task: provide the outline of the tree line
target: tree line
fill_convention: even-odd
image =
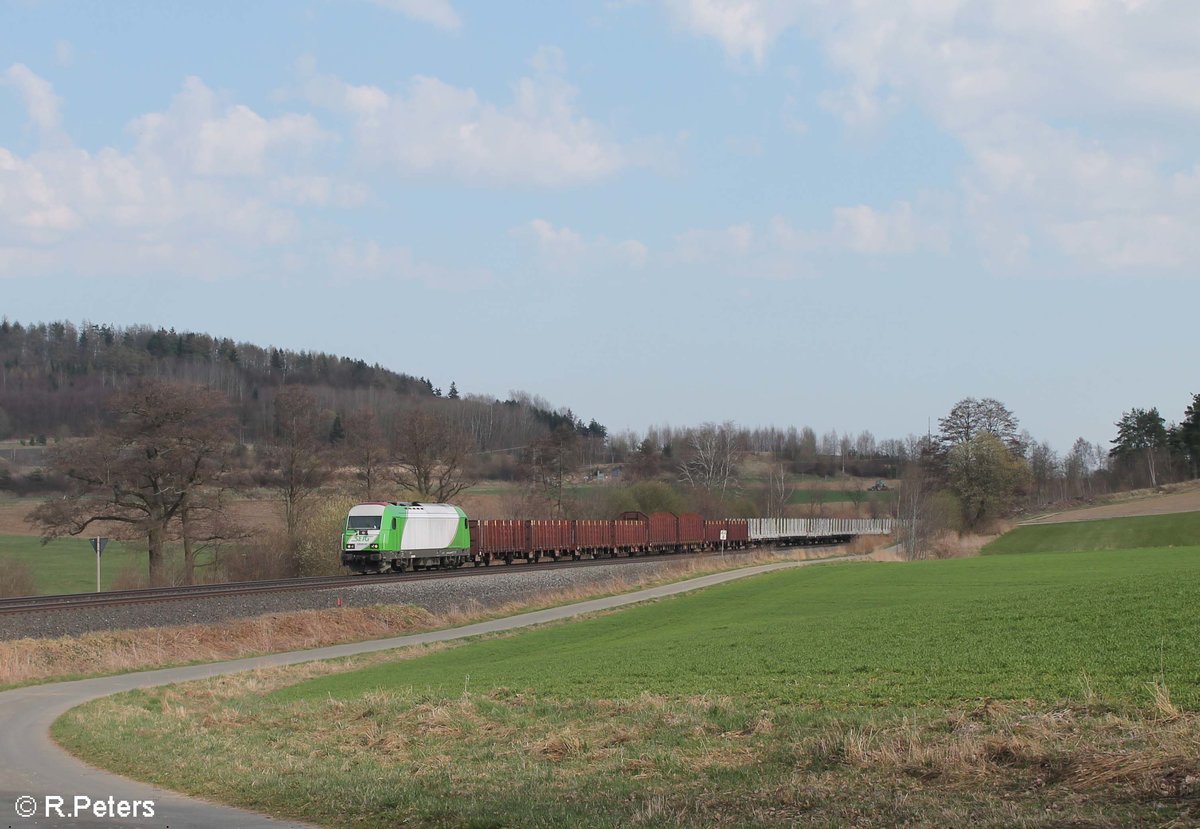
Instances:
[[[1074,499],[1088,499],[1108,492],[1200,477],[1200,395],[1194,395],[1180,422],[1168,425],[1156,409],[1132,408],[1115,423],[1117,434],[1108,447],[1079,438],[1065,455],[1060,455],[1048,443],[1034,440],[1004,404],[992,398],[960,400],[939,423],[939,432],[918,443],[916,456],[906,465],[896,514],[905,521],[903,546],[911,558],[927,555],[938,530],[981,531],[1018,508],[1037,508]]]

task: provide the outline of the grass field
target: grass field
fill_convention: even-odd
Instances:
[[[37,537],[26,536],[0,535],[0,568],[11,562],[23,562],[31,568],[39,594],[90,592],[96,590],[96,559],[87,538],[67,538],[54,540],[43,546]],[[146,565],[146,550],[138,545],[111,540],[103,554],[101,564],[101,584],[104,589],[110,589],[114,581],[133,570],[144,573]]]
[[[1158,547],[1200,545],[1200,512],[1183,513],[1040,525],[1021,526],[993,541],[982,550],[984,554],[1000,554],[1093,550],[1111,550],[1136,547]]]
[[[56,738],[93,762],[185,791],[336,826],[522,827],[713,826],[1186,826],[1200,817],[1200,719],[1187,711],[1200,705],[1200,545],[1184,548],[1034,554],[919,563],[832,565],[765,576],[580,622],[476,642],[339,674],[327,666],[309,666],[125,695],[77,709],[56,725]]]
[[[907,706],[984,698],[1057,700],[1078,693],[1083,672],[1099,696],[1133,702],[1146,699],[1146,686],[1163,670],[1182,704],[1200,707],[1200,616],[1194,605],[1200,593],[1200,547],[920,562],[904,566],[842,565],[782,573],[705,591],[699,595],[646,605],[582,624],[554,627],[456,649],[412,663],[388,664],[291,688],[278,695],[278,702],[351,698],[372,690],[406,687],[431,695],[461,693],[467,674],[474,689],[505,687],[560,698],[590,697],[627,698],[641,693],[693,695],[719,693],[771,703]]]
[[[890,503],[895,499],[896,491],[857,491],[826,489],[798,489],[793,492],[789,500],[791,504],[830,503],[840,503],[855,502],[868,503],[872,501],[883,503]]]

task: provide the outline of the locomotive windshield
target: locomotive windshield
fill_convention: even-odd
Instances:
[[[347,529],[354,530],[376,530],[380,529],[382,516],[377,516],[361,515],[355,516],[348,516]]]

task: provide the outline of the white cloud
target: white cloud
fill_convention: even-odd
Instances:
[[[400,13],[412,19],[429,24],[447,31],[457,31],[462,25],[462,18],[448,0],[371,0],[376,5]]]
[[[718,40],[731,57],[764,67],[784,32],[793,29],[818,41],[841,84],[822,93],[819,102],[853,127],[869,126],[902,107],[918,107],[962,145],[969,160],[959,195],[970,230],[996,262],[1009,266],[1043,248],[1065,254],[1082,266],[1140,271],[1177,267],[1195,257],[1190,235],[1178,229],[1200,225],[1200,199],[1176,187],[1178,160],[1196,163],[1195,135],[1200,126],[1200,5],[1188,0],[1042,0],[1037,3],[984,0],[662,0],[676,21],[697,35]]]
[[[576,111],[577,89],[561,77],[561,53],[543,48],[532,62],[540,71],[515,83],[511,102],[501,105],[481,100],[474,90],[455,86],[433,77],[414,76],[403,91],[391,93],[372,85],[354,85],[331,76],[315,74],[305,68],[304,91],[310,102],[350,116],[356,149],[367,163],[387,165],[406,175],[447,175],[473,183],[559,187],[596,181],[636,162],[628,150],[608,137],[604,129]]]
[[[817,229],[798,228],[784,217],[775,216],[761,227],[746,222],[719,229],[691,229],[677,235],[669,260],[678,263],[713,267],[737,276],[786,280],[815,274],[813,262],[817,255],[843,253],[867,255],[897,255],[919,251],[946,252],[949,242],[943,226],[934,220],[923,217],[908,203],[902,202],[885,211],[864,205],[836,208],[832,211],[830,227]]]
[[[51,84],[30,70],[26,65],[18,63],[11,66],[4,74],[4,83],[15,88],[21,96],[31,123],[35,126],[43,143],[61,143],[66,140],[62,130],[61,115],[61,100],[54,92]]]
[[[945,231],[940,226],[919,221],[909,203],[903,202],[886,211],[881,211],[866,205],[834,208],[832,239],[836,247],[860,253],[874,254],[911,253],[919,249],[945,251],[949,244]]]
[[[798,20],[802,3],[774,2],[770,0],[664,0],[678,22],[693,33],[719,40],[731,58],[738,59],[748,57],[755,63],[761,65],[774,42],[782,32]]]
[[[0,274],[17,278],[40,272],[69,270],[82,274],[147,274],[217,278],[271,272],[283,246],[309,247],[320,242],[293,209],[294,205],[344,207],[362,204],[369,194],[364,186],[310,171],[307,152],[328,137],[310,116],[289,114],[269,119],[242,105],[226,105],[198,79],[189,79],[166,110],[142,115],[128,125],[136,143],[129,151],[110,147],[93,150],[72,146],[60,129],[59,100],[49,83],[25,67],[16,66],[3,75],[28,100],[43,132],[57,133],[62,137],[25,156],[0,146]]]
[[[260,176],[267,171],[268,161],[277,162],[290,153],[306,153],[330,138],[311,115],[287,114],[273,118],[265,118],[244,105],[221,106],[216,94],[198,78],[189,77],[166,111],[144,115],[134,120],[130,128],[137,137],[137,151],[144,155],[176,159],[197,175],[214,176]]]
[[[539,218],[513,229],[511,233],[514,237],[532,242],[544,265],[557,271],[574,271],[584,267],[626,267],[639,268],[645,265],[649,254],[647,246],[638,240],[630,239],[614,242],[601,235],[589,240],[576,231],[564,226],[555,227],[551,222]]]
[[[343,182],[325,175],[285,175],[272,179],[269,184],[269,193],[275,199],[283,203],[304,206],[351,208],[360,206],[366,203],[370,195],[369,189],[364,185],[352,182]]]
[[[430,288],[453,290],[476,287],[491,281],[491,273],[485,269],[462,269],[448,268],[418,260],[409,248],[401,246],[387,246],[370,239],[365,242],[343,242],[330,251],[327,260],[334,274],[342,280],[385,279],[391,282],[418,282]]]
[[[1200,257],[1200,241],[1195,220],[1188,221],[1172,215],[1147,213],[1138,215],[1114,216],[1054,224],[1048,231],[1065,253],[1098,266],[1114,270],[1153,268],[1173,269],[1188,266],[1193,268]]]

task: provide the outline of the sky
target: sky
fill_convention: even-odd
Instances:
[[[1034,435],[1065,452],[1077,436],[1107,443],[1123,410],[1154,406],[1175,421],[1199,388],[1197,330],[1200,287],[1200,7],[1194,0],[650,0],[506,3],[441,0],[289,0],[285,2],[74,2],[0,0],[0,314],[24,322],[60,319],[173,327],[274,346],[349,355],[481,395],[526,390],[615,429],[713,421],[873,432],[879,439],[923,432],[962,397],[998,397]]]

